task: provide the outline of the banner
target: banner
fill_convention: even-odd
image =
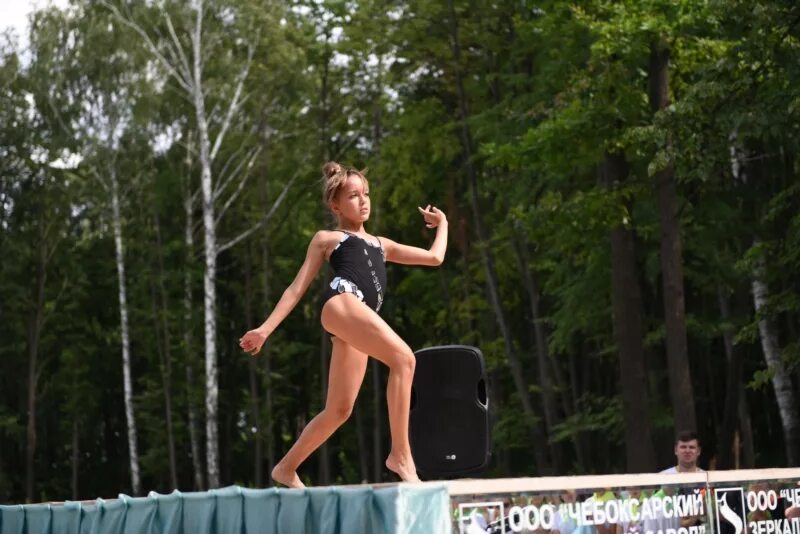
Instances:
[[[800,534],[800,469],[788,470],[738,471],[716,473],[629,475],[594,477],[561,477],[532,479],[452,481],[449,486],[453,532],[463,534],[535,533],[540,534]]]

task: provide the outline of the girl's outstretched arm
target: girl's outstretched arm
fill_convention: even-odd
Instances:
[[[382,236],[381,241],[383,245],[386,260],[391,262],[409,265],[417,265],[438,266],[443,262],[446,252],[448,232],[448,224],[445,214],[437,208],[429,205],[424,209],[418,208],[424,219],[428,228],[436,228],[437,232],[434,241],[429,250],[397,243]]]
[[[254,355],[258,353],[266,340],[298,303],[317,274],[324,259],[328,241],[330,240],[330,232],[319,231],[313,237],[308,247],[306,257],[294,280],[287,288],[273,310],[264,322],[258,327],[245,333],[240,340],[240,346],[244,351]]]

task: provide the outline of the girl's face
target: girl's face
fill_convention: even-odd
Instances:
[[[336,196],[331,206],[332,210],[339,218],[358,223],[364,223],[369,217],[371,205],[370,206],[369,190],[366,181],[356,175],[350,175],[342,186]]]

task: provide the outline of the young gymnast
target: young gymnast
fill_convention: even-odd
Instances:
[[[256,355],[267,339],[300,300],[326,259],[334,269],[334,277],[324,294],[321,315],[322,326],[332,337],[332,353],[329,372],[327,397],[324,409],[308,423],[295,443],[272,471],[272,479],[291,488],[305,487],[296,473],[299,465],[348,419],[364,377],[369,355],[388,365],[389,373],[386,393],[392,449],[384,463],[404,481],[419,481],[409,445],[408,427],[411,388],[415,365],[415,356],[409,347],[379,315],[386,289],[385,261],[413,265],[439,266],[444,260],[447,243],[447,222],[445,214],[435,207],[418,208],[428,228],[437,228],[436,236],[429,250],[400,244],[384,237],[373,237],[363,228],[370,215],[369,183],[362,172],[344,167],[334,162],[327,162],[323,168],[323,199],[338,221],[338,229],[318,231],[310,242],[305,259],[294,280],[285,291],[274,309],[261,326],[244,334],[240,340],[240,347],[249,354]]]

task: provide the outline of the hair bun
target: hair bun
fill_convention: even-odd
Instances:
[[[328,161],[323,167],[323,173],[326,178],[329,179],[338,174],[343,172],[343,167],[339,163],[332,161]]]

